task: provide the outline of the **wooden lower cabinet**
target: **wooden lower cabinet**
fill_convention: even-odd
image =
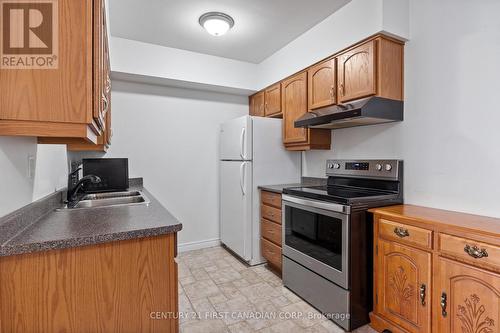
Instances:
[[[436,325],[435,332],[446,333],[460,332],[465,333],[487,333],[500,332],[500,274],[491,272],[449,259],[439,257],[437,267],[436,284],[434,300],[435,307],[434,318]]]
[[[269,221],[265,219],[261,219],[261,232],[262,238],[266,239],[281,247],[282,243],[282,229],[280,224]]]
[[[269,265],[270,265],[278,271],[281,272],[282,266],[282,236],[281,213],[282,215],[281,206],[281,194],[262,190],[261,193],[261,246],[262,256],[267,260]]]
[[[178,321],[174,315],[178,310],[178,285],[175,234],[107,243],[102,244],[3,257],[0,258],[0,333],[37,333],[70,332],[76,333],[101,332],[131,333],[142,332],[178,332]]]
[[[371,326],[379,332],[388,331],[394,333],[500,333],[500,261],[498,257],[500,246],[500,219],[490,218],[409,205],[402,205],[371,210],[374,215],[374,299],[373,311],[370,315]]]
[[[391,321],[410,332],[414,333],[421,332],[430,332],[430,314],[431,306],[428,302],[428,296],[431,286],[431,253],[394,242],[379,240],[376,265],[375,308],[378,315]]]
[[[282,268],[282,252],[281,247],[271,242],[264,238],[262,238],[261,241],[262,253],[263,257],[267,259],[269,264],[281,272]]]

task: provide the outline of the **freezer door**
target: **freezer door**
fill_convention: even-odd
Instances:
[[[220,134],[220,160],[252,160],[252,118],[249,116],[244,116],[226,122],[221,125]]]
[[[221,242],[242,258],[247,261],[251,259],[251,242],[252,196],[252,162],[230,161],[221,161],[220,205],[221,227]]]

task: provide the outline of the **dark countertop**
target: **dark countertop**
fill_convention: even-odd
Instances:
[[[303,176],[300,183],[283,184],[273,185],[264,185],[258,186],[259,189],[272,192],[278,193],[282,193],[283,189],[291,187],[310,186],[317,186],[326,185],[326,181],[328,181],[324,178],[304,177]]]
[[[140,186],[136,186],[129,189],[143,191],[150,201],[149,205],[143,205],[108,207],[57,211],[53,209],[28,226],[21,230],[11,238],[3,242],[0,246],[0,256],[4,256],[56,249],[60,249],[97,244],[108,242],[153,236],[178,232],[182,229],[182,224],[146,190]]]
[[[259,186],[259,189],[272,192],[278,193],[282,193],[284,188],[293,187],[298,187],[302,185],[301,183],[296,183],[292,184],[288,184],[270,185],[265,185]]]

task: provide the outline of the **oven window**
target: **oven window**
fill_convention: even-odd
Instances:
[[[338,270],[342,272],[342,219],[316,213],[289,206],[285,206],[285,244],[290,247]]]

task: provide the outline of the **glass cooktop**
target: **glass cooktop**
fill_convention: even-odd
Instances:
[[[384,199],[395,196],[394,194],[389,192],[376,190],[357,188],[353,187],[341,186],[310,186],[306,187],[293,187],[284,189],[282,193],[292,195],[305,197],[320,200],[337,202],[347,204],[355,201],[357,202],[365,200]]]

